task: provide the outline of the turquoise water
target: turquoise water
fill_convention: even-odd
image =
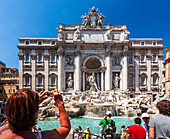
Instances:
[[[88,125],[90,128],[91,133],[98,134],[99,136],[100,132],[100,128],[102,127],[97,124],[99,123],[101,119],[87,118],[81,117],[79,118],[70,118],[71,126],[72,129],[78,128],[78,126],[81,126],[84,132],[84,130],[85,130]],[[60,123],[59,120],[51,120],[47,121],[38,121],[36,126],[37,126],[38,129],[39,127],[43,130],[51,130],[55,128],[60,127]],[[134,121],[127,117],[128,118],[120,117],[113,117],[112,119],[115,121],[117,130],[116,132],[119,133],[122,125],[125,125],[126,127],[134,124]],[[142,124],[143,126],[143,123]]]
[[[87,118],[81,117],[79,118],[70,118],[71,126],[72,129],[78,128],[78,126],[81,126],[84,132],[84,130],[85,130],[88,125],[90,128],[91,133],[100,135],[100,128],[102,127],[97,124],[100,122],[101,118],[96,119],[94,118]],[[41,128],[43,130],[41,131],[47,130],[51,130],[55,128],[60,127],[60,121],[58,120],[50,120],[46,121],[37,121],[37,125],[36,126],[37,128]],[[125,125],[126,127],[134,124],[134,121],[127,117],[128,118],[120,117],[113,117],[111,118],[115,121],[117,130],[115,131],[118,133],[119,133],[122,125]],[[143,120],[141,125],[143,126]],[[1,131],[0,133],[1,135]]]

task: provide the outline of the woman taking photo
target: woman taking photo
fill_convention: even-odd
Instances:
[[[39,104],[49,96],[45,95],[49,92],[45,91],[47,92],[42,92],[39,94],[31,90],[27,89],[22,89],[20,90],[19,90],[11,96],[8,100],[6,104],[6,108],[5,113],[7,117],[9,130],[4,131],[0,136],[1,139],[42,139],[40,138],[47,139],[65,139],[68,134],[71,128],[69,117],[67,116],[63,101],[61,94],[56,91],[52,91],[53,95],[53,98],[57,104],[60,115],[60,123],[61,127],[46,131],[39,132],[38,134],[32,132],[32,128],[36,125],[36,122],[38,118],[39,108]]]

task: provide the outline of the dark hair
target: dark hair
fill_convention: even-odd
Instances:
[[[36,124],[36,117],[35,113],[38,111],[39,107],[39,98],[38,93],[36,93],[33,91],[29,89],[21,89],[16,92],[17,93],[12,94],[10,98],[8,100],[6,104],[5,111],[6,116],[9,123],[9,128],[15,133],[17,133],[19,131],[24,131],[28,130]]]
[[[121,128],[125,128],[125,125],[124,125],[122,126],[121,127]]]
[[[140,125],[141,123],[141,119],[137,117],[137,118],[134,119],[134,121],[135,123]]]
[[[78,126],[79,130],[82,130],[81,126]]]
[[[168,100],[163,100],[159,101],[156,105],[156,106],[159,111],[159,113],[165,115],[170,116],[170,101]]]
[[[113,115],[109,114],[108,116],[111,117]]]

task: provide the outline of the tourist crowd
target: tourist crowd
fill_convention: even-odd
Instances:
[[[0,127],[0,132],[5,129],[7,129],[0,135],[0,139],[40,139],[44,138],[51,139],[55,138],[56,139],[62,139],[66,138],[71,128],[71,126],[68,115],[67,115],[62,97],[62,95],[56,90],[52,92],[54,101],[57,104],[60,116],[60,127],[56,128],[52,130],[45,131],[41,131],[41,129],[36,129],[35,125],[37,121],[39,110],[39,104],[47,98],[48,98],[48,91],[40,92],[39,94],[31,90],[27,89],[20,89],[9,98],[6,104],[5,109],[6,120],[6,124]],[[159,110],[159,114],[150,117],[148,113],[142,113],[142,120],[138,116],[134,120],[134,124],[126,128],[124,125],[121,128],[120,135],[116,134],[116,125],[115,121],[111,118],[112,114],[111,111],[107,111],[105,116],[103,118],[99,123],[99,126],[102,126],[100,132],[101,135],[99,136],[96,135],[96,138],[106,138],[129,139],[170,139],[170,100],[160,100],[156,105],[157,109]],[[75,139],[90,139],[92,134],[91,134],[89,125],[85,129],[84,133],[80,125],[79,127],[75,129],[74,134]],[[145,125],[141,125],[143,119]],[[33,132],[32,129],[36,130],[38,133]],[[1,118],[2,120],[2,115]]]
[[[100,136],[104,138],[121,139],[170,139],[170,101],[166,100],[162,100],[156,104],[157,109],[159,110],[159,114],[150,117],[148,113],[143,113],[142,116],[142,121],[141,118],[137,117],[134,120],[134,125],[129,126],[126,129],[124,124],[121,128],[120,134],[116,134],[116,130],[115,121],[111,119],[112,114],[111,111],[107,111],[105,116],[104,117],[99,123],[102,127],[100,131]],[[83,137],[86,139],[90,139],[90,138],[89,134],[84,134],[84,136],[82,135],[82,131],[80,126],[79,128],[75,129],[75,133],[76,133],[75,139],[82,139]],[[87,127],[87,129],[83,132],[85,133],[90,133],[89,127]],[[143,119],[144,123],[143,127],[141,124]]]

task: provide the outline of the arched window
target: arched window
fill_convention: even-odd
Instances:
[[[159,77],[157,73],[155,73],[152,75],[152,79],[153,85],[157,85],[158,83]]]
[[[146,85],[147,83],[147,76],[144,72],[142,75],[141,73],[140,80],[140,84],[142,85]]]

